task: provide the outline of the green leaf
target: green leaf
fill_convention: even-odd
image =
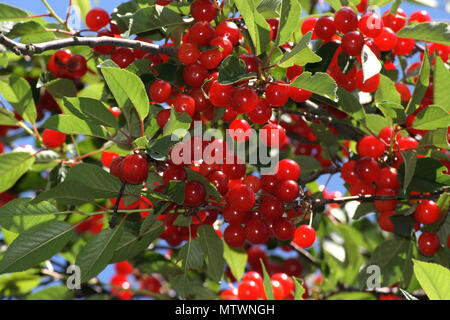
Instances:
[[[98,100],[89,98],[64,98],[64,110],[66,114],[71,114],[83,120],[109,127],[118,128],[118,123],[116,117],[108,109],[106,105],[102,102]]]
[[[431,300],[450,300],[450,270],[440,265],[434,263],[422,262],[424,261],[413,260],[414,264],[414,273],[425,292]]]
[[[366,114],[364,109],[357,98],[351,93],[344,89],[339,87],[337,90],[337,95],[339,100],[338,102],[338,106],[340,110],[348,114],[352,117],[357,120],[362,120],[366,118]]]
[[[238,248],[234,248],[230,247],[224,242],[224,258],[227,264],[228,265],[233,276],[237,281],[241,280],[243,276],[247,262],[247,255],[246,251],[242,247]]]
[[[9,247],[0,263],[0,273],[22,271],[33,267],[55,255],[71,240],[74,235],[73,226],[63,221],[49,221],[36,226],[27,230],[19,235]]]
[[[430,66],[428,51],[429,50],[425,49],[425,53],[424,55],[422,64],[419,73],[418,79],[413,92],[410,100],[406,109],[406,114],[411,114],[418,108],[425,93],[429,86]]]
[[[247,73],[245,62],[234,55],[230,55],[224,59],[220,65],[219,69],[218,82],[221,84],[226,85],[236,83],[245,80],[251,79],[256,77],[256,73],[252,72],[253,73]]]
[[[358,205],[358,206],[353,217],[354,220],[358,219],[365,216],[370,213],[375,212],[375,208],[374,207],[373,202],[363,202]]]
[[[385,117],[392,119],[394,123],[400,124],[404,124],[406,120],[406,116],[404,108],[401,104],[390,102],[383,102],[381,103],[377,103],[376,105],[378,109],[382,112]]]
[[[287,68],[295,64],[298,65],[304,65],[310,63],[317,63],[323,60],[322,58],[311,50],[308,45],[311,39],[312,32],[307,32],[299,41],[290,52],[287,52],[281,55],[281,58],[278,63],[281,68]]]
[[[218,191],[216,187],[205,177],[198,173],[198,172],[187,167],[185,168],[187,175],[187,180],[190,181],[197,181],[201,182],[204,186],[206,190],[206,199],[207,199],[211,196],[218,200],[216,201],[220,201],[222,200],[222,196]]]
[[[413,150],[409,150],[401,154],[402,158],[403,156],[404,164],[404,173],[403,178],[404,176],[403,185],[403,192],[407,192],[406,191],[414,175],[415,169],[416,169],[417,159],[417,152]]]
[[[23,174],[25,174],[32,166],[35,160],[35,157],[28,153],[24,152],[9,152],[11,153],[0,154],[0,192],[7,190],[15,184]]]
[[[340,148],[336,136],[322,123],[311,123],[311,128],[321,145],[324,153],[324,157],[329,160],[334,160]]]
[[[304,292],[305,294],[305,290],[303,286],[302,287],[303,281],[304,280],[297,278],[294,277],[295,287],[295,293],[294,300],[304,300],[303,297]]]
[[[25,120],[29,122],[34,124],[36,120],[37,114],[36,107],[34,102],[32,93],[31,88],[29,84],[24,78],[20,78],[15,76],[11,76],[5,81],[0,81],[0,92],[3,96],[23,118]]]
[[[340,292],[342,293],[337,293],[327,298],[327,300],[376,300],[376,297],[372,294],[368,292]]]
[[[424,148],[435,147],[439,148],[450,149],[450,145],[447,139],[447,129],[443,128],[439,129],[433,130],[428,131],[419,142],[419,148]]]
[[[46,128],[62,132],[68,134],[78,134],[92,136],[107,139],[110,137],[106,129],[94,122],[83,120],[75,116],[71,115],[52,115],[42,126],[42,128]]]
[[[29,16],[28,12],[10,5],[2,3],[0,3],[0,21],[22,20],[24,20]]]
[[[443,108],[439,106],[431,105],[424,109],[419,112],[416,116],[412,126],[416,129],[425,130],[432,130],[442,128],[448,128],[450,125],[450,114]]]
[[[368,128],[364,128],[365,130],[369,129],[368,133],[371,134],[371,132],[377,134],[385,127],[389,125],[389,120],[377,114],[366,114],[366,118],[363,120],[365,125]]]
[[[277,46],[281,45],[287,42],[291,37],[294,31],[300,28],[300,18],[302,9],[299,0],[282,0],[280,13],[279,20],[279,24],[277,38],[275,42]]]
[[[158,30],[162,28],[162,30],[166,30],[166,27],[180,24],[184,22],[180,14],[168,8],[161,6],[150,6],[150,7],[139,9],[133,16],[131,20],[130,34],[137,34],[154,30]]]
[[[401,102],[400,95],[396,89],[395,84],[391,79],[384,75],[380,74],[380,81],[379,86],[375,94],[375,101],[378,105],[378,103],[387,102],[392,102],[398,104],[402,103]]]
[[[76,263],[80,268],[81,278],[81,282],[85,282],[98,275],[109,264],[120,241],[123,231],[122,224],[112,229],[104,229],[83,247],[77,256]]]
[[[55,218],[54,214],[58,213],[58,209],[48,202],[43,202],[36,204],[30,204],[31,198],[18,198],[7,203],[0,207],[0,225],[4,228],[16,233],[20,233],[30,228],[43,222],[51,220]]]
[[[186,273],[188,269],[199,269],[203,265],[204,259],[204,254],[201,247],[199,242],[196,238],[195,240],[191,240],[186,243],[180,250],[177,257],[178,261],[182,261],[182,267]]]
[[[270,41],[270,27],[263,16],[255,10],[256,7],[255,0],[233,0],[239,12],[243,18],[245,22],[256,52],[255,53],[257,56],[264,52],[266,47]]]
[[[9,110],[4,108],[0,108],[0,125],[4,125],[8,126],[9,125],[13,126],[17,125],[17,119],[15,119],[14,114],[13,112]]]
[[[174,135],[174,137],[181,138],[185,136],[189,129],[191,125],[192,121],[191,117],[186,113],[182,113],[178,114],[172,107],[171,114],[169,120],[164,127],[163,132],[163,136],[167,136]]]
[[[270,277],[267,271],[262,259],[260,259],[263,275],[263,280],[264,290],[268,301],[269,300],[274,300],[274,298],[271,281]]]
[[[307,178],[315,172],[322,169],[322,166],[319,161],[318,161],[313,157],[309,156],[299,155],[294,158],[294,161],[298,163],[301,167],[301,177],[302,179]]]
[[[59,99],[61,99],[65,97],[76,97],[78,91],[73,81],[68,79],[60,78],[47,82],[43,85],[51,94],[54,98]]]
[[[218,236],[212,226],[208,225],[201,225],[198,229],[197,235],[198,234],[201,247],[204,253],[207,258],[207,273],[210,278],[215,281],[220,281],[224,272],[223,242]]]
[[[69,300],[73,298],[73,293],[69,291],[67,287],[62,285],[60,286],[53,286],[42,289],[31,294],[26,297],[26,300]]]
[[[180,296],[184,298],[191,294],[195,289],[195,285],[196,283],[194,280],[190,279],[188,275],[186,273],[178,275],[171,277],[169,277],[169,281],[172,289],[174,289]]]
[[[399,169],[399,174],[403,176],[405,171],[408,173],[405,175],[413,175],[412,178],[409,189],[414,191],[421,192],[435,192],[439,191],[444,187],[450,185],[450,176],[443,173],[446,171],[446,167],[439,161],[434,159],[428,158],[421,158],[417,160],[415,170],[410,171],[407,167],[401,166]]]
[[[440,44],[450,45],[450,27],[448,23],[444,22],[427,22],[414,25],[409,25],[404,27],[397,32],[397,36],[403,38],[407,38],[429,42],[442,43]]]
[[[168,197],[171,201],[175,202],[180,205],[184,203],[184,198],[185,182],[183,181],[170,181],[168,185],[166,187],[164,191],[164,192]]]
[[[64,182],[57,185],[53,188],[49,190],[38,195],[31,203],[38,203],[42,201],[50,199],[56,199],[59,203],[67,205],[80,205],[86,202],[93,201],[96,197],[95,192],[84,184],[76,181],[72,181],[70,182]],[[102,198],[101,194],[98,198]]]
[[[134,107],[142,121],[148,115],[149,114],[149,99],[144,85],[141,79],[135,74],[126,70],[115,68],[106,67],[101,69],[106,82],[117,102],[119,107],[125,111],[129,108]]]
[[[28,293],[38,286],[41,281],[41,277],[36,274],[36,270],[31,269],[24,272],[19,272],[15,273],[7,274],[0,276],[0,295],[8,297],[15,297],[24,295]]]
[[[448,93],[448,88],[450,88],[450,72],[447,68],[442,60],[439,55],[435,54],[434,56],[435,62],[435,67],[433,79],[433,87],[434,93],[433,100],[434,104],[441,106],[450,106],[450,96]]]
[[[294,80],[291,84],[292,86],[304,89],[323,96],[327,96],[330,98],[334,98],[336,95],[337,86],[334,80],[326,73],[318,72],[311,76],[311,72],[304,72]]]

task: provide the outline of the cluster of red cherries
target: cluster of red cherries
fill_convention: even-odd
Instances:
[[[418,141],[411,137],[402,137],[401,133],[392,127],[385,127],[380,132],[378,136],[366,136],[359,140],[357,144],[358,159],[348,161],[342,166],[341,173],[342,178],[349,186],[350,195],[399,196],[400,183],[397,170],[403,160],[400,153],[418,146]],[[437,221],[440,215],[440,210],[437,204],[431,200],[422,200],[418,204],[414,212],[414,218],[416,221],[414,228],[417,232],[420,228],[420,224],[424,225],[428,225]],[[374,200],[374,207],[379,214],[378,219],[378,223],[381,229],[388,232],[394,232],[395,227],[390,217],[396,214],[395,210],[398,200]],[[429,256],[434,255],[440,247],[440,241],[438,236],[432,232],[424,232],[419,236],[418,243],[418,247],[422,254]],[[389,165],[389,155],[393,160]]]
[[[123,300],[128,300],[132,299],[134,294],[132,288],[132,284],[130,280],[132,274],[139,281],[141,290],[151,293],[159,294],[162,287],[163,278],[158,274],[152,274],[143,276],[139,274],[138,270],[134,270],[134,267],[127,261],[123,261],[115,264],[115,273],[110,281],[112,295],[118,299]]]
[[[56,77],[59,78],[78,79],[83,77],[88,71],[86,59],[81,55],[77,54],[73,54],[69,49],[61,49],[51,55],[51,56],[47,66],[48,70]]]

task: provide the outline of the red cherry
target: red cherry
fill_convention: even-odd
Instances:
[[[239,224],[230,224],[225,230],[223,236],[225,241],[229,246],[234,247],[240,247],[244,245],[246,237],[245,236],[245,232],[243,227]]]
[[[169,109],[164,109],[159,112],[156,119],[158,125],[162,130],[166,124],[169,120],[171,112],[171,110]]]
[[[375,75],[368,79],[364,82],[363,79],[363,73],[361,68],[356,74],[356,83],[359,90],[365,92],[374,92],[378,87],[380,79],[380,75],[378,74]]]
[[[240,114],[252,112],[256,107],[259,101],[258,95],[252,88],[244,86],[245,87],[236,88],[233,93],[231,99],[230,105],[231,109]]]
[[[43,144],[48,148],[55,148],[59,147],[63,145],[66,139],[66,134],[62,133],[61,132],[49,129],[44,129],[42,136]]]
[[[401,137],[401,132],[399,131],[395,134],[395,133],[395,129],[393,127],[387,126],[382,129],[378,135],[379,138],[387,144],[390,145],[394,137],[394,133],[395,135],[395,140],[399,140]]]
[[[394,232],[395,230],[394,224],[393,223],[390,219],[391,216],[395,215],[395,211],[384,211],[386,212],[382,212],[378,218],[377,222],[381,229],[388,232]]]
[[[229,178],[228,177],[224,172],[217,170],[212,172],[207,176],[207,177],[210,182],[215,186],[221,195],[225,195],[227,193],[228,189]]]
[[[355,171],[359,178],[364,181],[369,183],[372,182],[376,181],[378,178],[379,171],[380,171],[378,162],[373,159],[374,158],[365,157],[361,158],[356,162],[355,167]]]
[[[121,168],[123,161],[126,158],[122,156],[118,156],[111,161],[110,166],[110,173],[120,179],[121,172]]]
[[[372,185],[372,184],[361,180],[357,180],[357,181],[350,185],[350,190],[349,188],[350,193],[352,196],[361,195],[374,195],[375,193],[375,189]]]
[[[277,219],[274,223],[273,227],[276,238],[283,241],[291,240],[293,238],[295,231],[295,226],[293,222],[285,218],[280,218],[282,219]]]
[[[400,93],[401,97],[401,100],[404,101],[408,102],[409,101],[411,97],[411,93],[407,85],[402,83],[396,83],[395,86],[396,90]]]
[[[133,297],[133,292],[127,289],[131,289],[131,285],[127,279],[128,278],[124,275],[120,274],[117,274],[111,278],[111,293],[121,300],[129,300]]]
[[[126,48],[118,48],[112,53],[111,58],[111,60],[115,62],[120,68],[125,68],[135,61],[135,58],[133,53],[130,49]]]
[[[204,46],[208,45],[214,36],[215,32],[213,27],[207,22],[196,22],[189,30],[189,42],[192,42],[200,46]]]
[[[429,256],[433,256],[438,250],[440,246],[440,240],[438,236],[434,233],[430,232],[425,232],[420,235],[420,236],[418,240],[418,245],[420,252],[424,255]]]
[[[196,44],[192,43],[185,43],[181,44],[178,50],[178,57],[180,61],[181,62],[186,65],[194,63],[196,63],[200,57],[200,52],[198,49]]]
[[[349,56],[360,56],[364,43],[364,38],[362,34],[356,31],[352,31],[345,33],[343,37],[342,38],[342,44],[341,42],[342,52],[343,52]]]
[[[282,286],[284,290],[285,296],[285,297],[290,295],[294,293],[295,291],[295,285],[294,280],[285,273],[276,273],[271,276],[271,280],[275,280],[279,282]]]
[[[398,147],[399,147],[401,151],[403,151],[416,148],[418,145],[418,141],[411,137],[405,137],[398,139]]]
[[[72,76],[74,78],[81,78],[86,74],[87,70],[87,66],[86,59],[81,55],[72,55],[67,64],[68,71]]]
[[[317,38],[317,36],[314,30],[315,28],[316,23],[318,19],[317,17],[309,17],[304,20],[301,27],[301,31],[304,36],[307,32],[313,31],[311,39],[314,40],[318,39]]]
[[[256,56],[249,54],[242,54],[239,58],[245,62],[247,72],[250,73],[254,72],[257,73],[259,72],[259,60]]]
[[[311,92],[307,90],[290,86],[289,89],[289,96],[293,101],[298,102],[303,102],[307,100],[312,96],[312,92]]]
[[[251,121],[256,124],[263,124],[268,122],[272,115],[272,110],[270,106],[265,99],[261,98],[260,98],[257,105],[254,110],[247,114],[250,120]]]
[[[242,184],[249,186],[255,193],[259,191],[261,188],[261,183],[259,178],[255,176],[251,175],[248,176],[247,176],[242,180]]]
[[[390,28],[395,32],[399,31],[401,29],[405,26],[406,22],[406,13],[400,8],[398,8],[396,14],[389,14],[390,10],[388,10],[384,13],[382,18],[385,26]]]
[[[242,119],[237,119],[230,123],[229,132],[230,136],[236,141],[241,143],[249,140],[250,138],[251,132],[251,128],[247,121]]]
[[[123,261],[115,264],[115,269],[118,274],[127,275],[131,273],[132,273],[133,269],[134,269],[132,265],[127,261]]]
[[[321,16],[317,21],[315,25],[314,30],[318,38],[324,40],[329,40],[336,32],[336,27],[333,18],[328,16]]]
[[[202,112],[208,109],[212,106],[210,102],[200,89],[196,89],[196,90],[191,91],[189,95],[194,99],[195,103],[195,108],[196,112]]]
[[[282,270],[289,276],[297,277],[301,277],[302,275],[303,270],[303,266],[301,262],[296,258],[289,258],[284,260],[282,266]]]
[[[151,100],[156,102],[157,103],[162,103],[166,101],[169,97],[171,93],[172,89],[170,83],[164,80],[155,80],[151,85],[149,89],[149,93],[150,97]]]
[[[301,225],[295,230],[294,237],[294,241],[299,247],[304,248],[308,248],[314,244],[316,237],[316,233],[314,229],[308,225]]]
[[[430,22],[432,21],[429,13],[425,10],[416,10],[418,11],[414,11],[410,16],[408,22],[408,24],[411,24],[411,22],[417,22],[419,23]]]
[[[272,83],[267,86],[265,91],[266,95],[266,101],[272,106],[276,107],[280,107],[286,104],[289,98],[289,86],[286,84],[282,82],[275,82],[277,83]]]
[[[428,225],[434,223],[439,218],[440,214],[440,209],[436,203],[434,201],[430,200],[422,200],[414,212],[414,217],[416,221],[422,224]]]
[[[145,157],[139,154],[133,154],[126,157],[121,165],[121,170],[120,177],[124,183],[133,184],[139,184],[145,181],[147,177],[148,173],[148,163]]]
[[[187,175],[186,171],[183,166],[171,165],[169,165],[166,169],[163,174],[163,182],[166,186],[170,181],[184,181],[187,179]]]
[[[110,53],[116,48],[113,46],[106,45],[102,46],[97,46],[93,47],[93,51],[99,54],[101,54],[105,55]],[[102,30],[97,33],[97,37],[114,37],[114,33],[108,30]]]
[[[294,65],[289,67],[286,69],[286,78],[290,81],[292,81],[297,77],[303,73],[303,67],[298,65]]]
[[[356,161],[352,160],[351,161],[344,163],[344,164],[341,169],[341,176],[346,183],[348,184],[352,184],[359,180],[357,174],[356,176],[355,167]]]
[[[365,136],[359,140],[357,144],[357,148],[358,154],[362,157],[370,157],[376,159],[382,156],[385,150],[385,146],[383,142],[380,141],[377,137],[373,136]]]
[[[206,196],[206,190],[203,184],[197,181],[190,181],[186,183],[185,190],[185,196],[184,205],[191,206],[198,206],[202,204],[205,200]]]
[[[223,59],[230,55],[232,53],[233,47],[232,43],[229,39],[225,37],[217,36],[218,37],[214,37],[210,42],[210,46],[214,46],[219,48],[221,52],[221,58]]]
[[[237,180],[242,178],[245,176],[246,168],[246,164],[238,158],[236,157],[235,157],[230,159],[231,158],[225,159],[227,160],[222,166],[222,171],[232,180]]]
[[[286,295],[285,291],[281,283],[277,280],[271,280],[271,282],[272,292],[275,300],[283,300]]]
[[[248,216],[247,212],[240,212],[233,208],[231,205],[227,204],[224,208],[222,212],[223,217],[225,221],[231,224],[239,224],[239,225],[245,222]],[[245,239],[245,234],[244,237]]]
[[[364,15],[363,15],[359,21],[358,26],[358,27],[362,34],[366,36],[371,38],[375,38],[379,36],[381,33],[384,26],[384,22],[383,21],[377,14],[373,13],[368,13]]]
[[[241,281],[238,287],[238,296],[239,300],[256,300],[260,297],[260,293],[261,294],[259,285],[254,281],[250,280],[244,280],[246,281]]]
[[[217,67],[220,63],[222,60],[222,52],[218,49],[212,49],[202,52],[200,55],[200,61],[203,66],[208,69],[213,69]]]
[[[292,180],[297,181],[300,177],[301,171],[300,167],[296,161],[289,159],[282,159],[277,165],[275,169],[275,174],[278,180],[282,181],[287,180]]]
[[[398,174],[396,169],[391,167],[385,167],[380,170],[378,176],[377,180],[375,182],[378,188],[389,188],[394,190],[398,190],[400,184],[398,178]]]
[[[249,220],[246,224],[244,229],[245,231],[246,237],[249,242],[253,244],[262,244],[267,242],[269,238],[270,234],[270,232],[266,224],[261,218],[255,217]]]
[[[217,8],[212,0],[196,0],[191,4],[190,8],[190,12],[192,17],[197,21],[201,21],[208,22],[212,20],[216,17]]]
[[[390,211],[394,210],[398,201],[396,200],[375,200],[374,203],[375,209],[379,212],[383,212]],[[395,196],[399,193],[398,192],[392,189],[386,188],[377,188],[376,191],[375,195],[378,196]]]
[[[286,202],[293,201],[299,196],[299,187],[296,181],[292,180],[283,180],[277,187],[276,194],[279,199]]]
[[[241,184],[233,187],[229,191],[227,195],[228,201],[233,208],[240,212],[246,212],[253,208],[255,201],[255,196],[253,191],[250,187]]]
[[[338,31],[345,34],[345,33],[356,30],[356,29],[358,25],[358,18],[354,11],[351,8],[347,7],[342,7],[342,8],[335,12],[334,17],[335,24]]]
[[[274,194],[279,183],[280,182],[275,175],[262,175],[260,181],[262,190],[263,190],[271,194]]]
[[[271,33],[271,39],[274,40],[277,38],[279,23],[279,19],[275,18],[268,18],[270,19],[266,19],[266,20],[270,27],[272,32]]]
[[[186,113],[192,118],[193,118],[195,111],[195,101],[191,96],[183,94],[179,94],[175,99],[174,104],[173,102],[174,108],[174,110],[179,113]]]
[[[239,42],[240,34],[239,28],[238,28],[236,24],[230,21],[225,20],[218,25],[217,26],[215,30],[215,35],[227,38],[231,41],[232,45],[234,46]]]
[[[105,151],[102,153],[101,159],[102,165],[108,168],[110,168],[111,162],[120,155],[117,154],[117,153]]]
[[[377,47],[382,51],[389,51],[395,48],[395,47],[397,43],[397,37],[395,33],[389,28],[387,27],[383,27],[380,34],[375,38],[374,37],[374,42]]]
[[[202,65],[198,63],[191,63],[193,64],[186,65],[183,71],[183,78],[186,83],[187,84],[192,87],[196,88],[200,88],[203,84],[205,80],[208,76],[208,69],[206,68]]]
[[[110,21],[110,19],[109,15],[104,9],[100,8],[93,8],[87,13],[86,18],[86,26],[93,31],[97,31],[107,26]]]
[[[393,54],[398,55],[407,55],[412,52],[415,46],[415,41],[414,39],[402,38],[397,38],[397,42],[395,48],[394,46]]]
[[[269,123],[261,128],[260,133],[261,142],[270,147],[280,147],[285,140],[286,142],[286,133],[284,128],[279,125],[271,123]]]
[[[270,220],[272,219],[276,219],[281,218],[284,212],[284,206],[283,202],[277,199],[276,197],[272,196],[264,196],[263,195],[261,204],[259,209],[261,213],[265,218]]]
[[[225,107],[230,105],[232,95],[234,90],[234,86],[232,85],[223,85],[215,81],[212,85],[209,91],[209,97],[212,104],[217,107]]]

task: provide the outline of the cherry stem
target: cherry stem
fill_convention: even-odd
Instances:
[[[111,219],[109,223],[110,228],[113,229],[117,223],[118,211],[119,204],[125,190],[126,184],[127,183],[122,183],[122,185],[120,189],[117,197],[116,202],[113,208],[113,213]]]

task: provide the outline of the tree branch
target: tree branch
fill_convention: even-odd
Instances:
[[[30,56],[51,50],[55,50],[75,46],[85,46],[92,47],[109,45],[111,46],[132,48],[146,51],[152,54],[165,54],[171,56],[177,56],[177,47],[165,47],[150,43],[135,40],[107,37],[81,37],[75,36],[68,38],[56,40],[35,44],[25,44],[19,43],[7,37],[2,33],[0,33],[0,44],[4,45],[5,47],[17,55],[26,55]]]

